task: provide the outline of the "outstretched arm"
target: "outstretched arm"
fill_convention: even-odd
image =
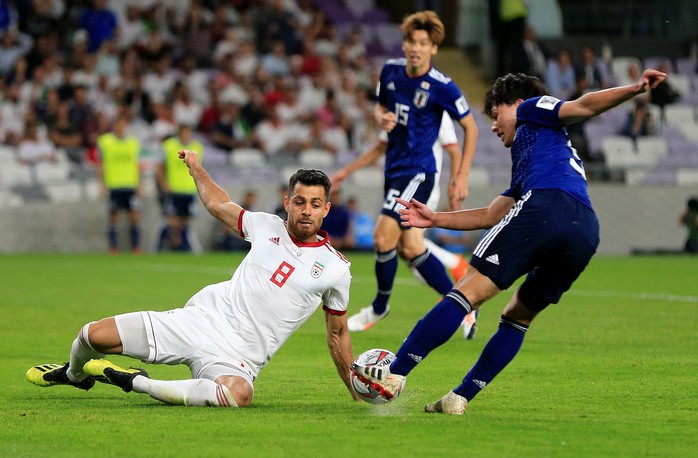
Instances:
[[[347,320],[346,315],[335,315],[326,310],[325,313],[325,318],[327,330],[327,341],[331,357],[342,380],[351,394],[354,400],[360,400],[352,387],[350,377],[350,368],[353,361],[353,354],[351,342],[347,325]]]
[[[381,140],[377,140],[373,147],[368,150],[358,158],[341,169],[331,176],[330,179],[333,187],[337,187],[348,177],[357,170],[374,164],[385,152],[388,145]]]
[[[406,208],[400,210],[402,226],[425,228],[432,227],[460,230],[467,230],[488,229],[500,221],[515,204],[515,199],[500,195],[493,200],[488,207],[447,212],[433,212],[424,204],[414,199],[409,202],[399,198],[395,200]]]
[[[190,150],[183,150],[178,152],[181,160],[182,158],[189,169],[189,171],[195,182],[199,196],[209,213],[230,227],[236,234],[240,235],[238,228],[238,221],[242,208],[231,200],[228,194],[219,186],[214,182],[203,167],[199,162],[197,153]]]
[[[566,125],[576,123],[600,114],[626,101],[655,87],[666,78],[666,73],[651,69],[646,69],[639,81],[631,85],[616,87],[588,93],[572,101],[564,102],[560,108],[559,113],[559,117],[562,123]]]

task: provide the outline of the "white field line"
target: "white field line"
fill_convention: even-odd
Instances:
[[[698,303],[698,296],[684,295],[680,295],[668,293],[650,293],[634,292],[612,291],[596,291],[573,289],[564,294],[570,295],[590,297],[607,298],[620,298],[636,300],[644,300],[674,302],[681,302]],[[195,265],[177,265],[157,263],[146,263],[136,265],[124,266],[124,269],[133,270],[141,270],[165,272],[217,274],[231,276],[234,269]],[[402,287],[416,287],[423,288],[426,286],[411,278],[396,278],[395,285]],[[360,284],[370,284],[375,285],[375,278],[372,276],[358,275],[353,275],[353,282]]]

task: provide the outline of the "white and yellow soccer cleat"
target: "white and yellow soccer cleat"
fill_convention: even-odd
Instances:
[[[126,392],[132,391],[133,387],[133,379],[137,376],[149,377],[147,373],[144,369],[138,368],[123,368],[105,359],[94,359],[87,362],[83,367],[83,371],[95,380],[102,383],[111,384],[119,387]]]
[[[89,377],[77,382],[72,381],[67,377],[68,362],[63,365],[55,364],[43,364],[35,366],[29,369],[26,374],[27,380],[36,385],[46,387],[61,385],[69,385],[84,390],[89,390],[94,386],[95,380]]]

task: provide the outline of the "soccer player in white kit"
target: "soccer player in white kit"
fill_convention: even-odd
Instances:
[[[353,356],[346,316],[351,277],[349,261],[331,245],[328,235],[319,229],[329,210],[330,179],[320,170],[301,169],[290,178],[288,195],[283,199],[289,218],[285,221],[272,214],[247,211],[231,200],[227,193],[214,182],[197,160],[197,152],[183,150],[180,154],[196,183],[199,196],[209,212],[251,243],[251,249],[230,280],[205,287],[191,298],[184,307],[164,312],[139,312],[123,314],[86,324],[80,331],[72,346],[69,363],[65,365],[47,364],[32,367],[27,373],[28,380],[40,386],[69,385],[88,390],[98,381],[114,384],[127,391],[145,393],[167,404],[232,407],[249,406],[253,399],[253,384],[259,372],[283,344],[321,304],[326,316],[328,346],[339,375],[354,399],[358,399],[351,387],[349,372]],[[120,354],[133,357],[147,363],[184,364],[190,367],[193,379],[169,381],[150,379],[142,369],[124,369],[102,358],[105,354]]]

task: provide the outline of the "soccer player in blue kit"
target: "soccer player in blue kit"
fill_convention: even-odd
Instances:
[[[565,126],[598,115],[656,86],[667,77],[665,73],[648,68],[637,83],[585,94],[576,100],[564,102],[546,94],[546,88],[537,78],[521,74],[511,74],[498,78],[485,96],[484,111],[493,121],[492,130],[512,152],[512,176],[510,187],[492,201],[488,207],[448,212],[434,212],[417,200],[397,200],[407,208],[401,210],[402,224],[415,227],[441,227],[460,230],[488,229],[474,250],[468,272],[446,296],[420,320],[402,345],[388,369],[353,365],[354,371],[389,397],[401,386],[406,375],[433,350],[447,341],[457,329],[465,315],[510,286],[522,275],[528,275],[505,307],[497,331],[484,348],[480,357],[459,385],[440,399],[425,406],[425,411],[461,415],[470,401],[505,368],[518,352],[532,320],[549,305],[557,303],[588,264],[599,243],[599,223],[590,202],[582,163],[568,139]]]
[[[377,292],[372,304],[348,319],[349,331],[365,331],[390,312],[389,301],[398,266],[397,245],[401,244],[404,255],[430,286],[443,296],[452,289],[453,285],[443,265],[424,245],[423,231],[401,226],[399,210],[403,208],[396,198],[408,201],[413,198],[425,202],[439,183],[435,183],[436,165],[432,148],[437,139],[444,110],[465,129],[465,139],[457,174],[451,177],[448,190],[451,203],[457,208],[468,193],[468,175],[475,152],[477,128],[466,99],[452,80],[431,66],[431,57],[436,54],[445,34],[443,23],[433,11],[422,11],[406,17],[402,24],[404,58],[388,60],[382,70],[377,90],[377,100],[374,115],[380,127],[389,133],[385,161],[384,201],[374,232],[374,244],[376,253],[375,272],[377,283]]]

